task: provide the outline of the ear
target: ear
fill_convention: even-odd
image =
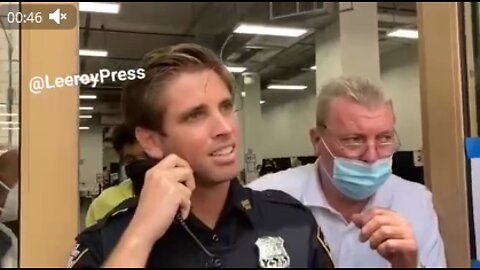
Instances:
[[[320,155],[321,135],[320,133],[319,135],[319,131],[317,128],[314,128],[310,129],[310,139],[313,146],[315,155],[318,156]]]
[[[152,158],[158,159],[162,159],[164,156],[164,152],[163,147],[161,143],[160,137],[161,135],[154,131],[139,127],[136,127],[135,132],[136,138],[146,154]]]
[[[388,103],[388,104],[390,107],[393,118],[394,125],[396,122],[396,117],[394,109],[394,106],[392,101],[391,99]]]

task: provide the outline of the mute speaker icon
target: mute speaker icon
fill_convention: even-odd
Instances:
[[[58,24],[60,24],[60,9],[56,9],[53,13],[49,13],[49,20],[52,20]]]

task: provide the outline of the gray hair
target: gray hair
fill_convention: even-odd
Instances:
[[[381,87],[364,78],[358,77],[339,77],[329,82],[323,86],[318,96],[317,110],[316,115],[316,123],[318,127],[324,126],[328,115],[330,103],[334,98],[341,97],[349,98],[357,102],[362,105],[370,107],[381,105],[391,102],[391,98],[387,95]]]

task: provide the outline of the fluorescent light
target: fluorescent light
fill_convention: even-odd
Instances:
[[[88,2],[80,2],[79,5],[79,11],[86,12],[106,13],[113,14],[118,14],[120,9],[120,4],[116,3],[108,3]]]
[[[80,99],[97,99],[97,96],[95,95],[80,95]]]
[[[268,89],[283,90],[304,90],[308,87],[304,85],[270,85],[266,88]]]
[[[91,115],[80,115],[79,118],[82,119],[91,119],[94,117]]]
[[[79,130],[88,130],[91,128],[89,127],[79,127]]]
[[[20,127],[3,127],[2,130],[20,130]]]
[[[278,36],[293,37],[297,37],[301,36],[306,33],[307,33],[307,29],[297,28],[282,27],[272,26],[259,25],[249,24],[240,24],[234,31],[234,33],[246,34],[267,35]]]
[[[245,48],[248,49],[252,49],[263,50],[268,48],[266,46],[254,45],[246,45]]]
[[[0,121],[0,125],[18,125],[19,123],[20,122],[5,121]]]
[[[80,107],[79,110],[90,111],[94,110],[94,107]]]
[[[16,113],[0,113],[0,116],[4,116],[8,117],[9,116],[14,117],[18,117],[18,114]]]
[[[106,57],[108,56],[108,52],[103,50],[94,50],[84,49],[80,49],[79,51],[79,55],[81,56],[85,56],[102,57]]]
[[[241,94],[242,97],[246,97],[246,95],[245,91],[242,91]]]
[[[267,102],[265,100],[261,100],[260,103],[261,104],[263,104]]]
[[[312,66],[309,68],[312,70],[316,70],[316,65]]]
[[[418,30],[404,29],[397,29],[387,34],[388,37],[395,37],[413,39],[418,39]]]
[[[227,70],[232,73],[241,73],[245,71],[246,69],[246,67],[232,67],[226,66]]]

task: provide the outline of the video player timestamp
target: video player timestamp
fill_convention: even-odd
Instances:
[[[8,29],[71,29],[75,27],[77,23],[78,11],[76,6],[67,4],[30,4],[20,3],[22,4],[0,6],[0,14],[8,24]]]
[[[41,23],[43,18],[41,12],[37,12],[35,13],[31,12],[28,14],[24,14],[21,12],[8,12],[7,17],[7,19],[8,23],[13,24],[15,23],[20,24],[25,22],[34,23]]]

